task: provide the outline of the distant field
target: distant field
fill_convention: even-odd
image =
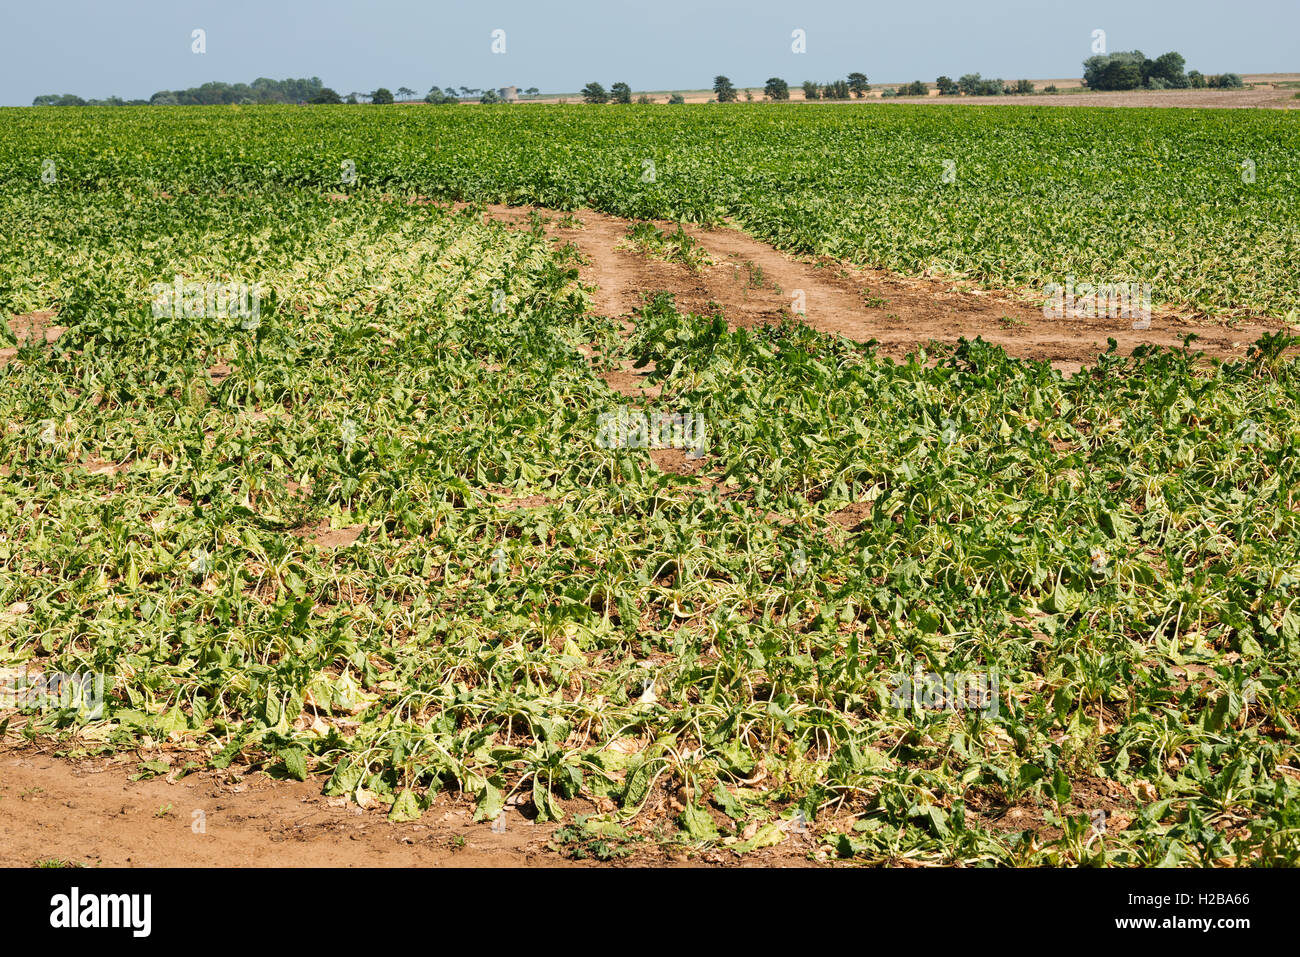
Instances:
[[[704,110],[497,107],[480,109],[198,108],[135,110],[6,111],[0,115],[0,173],[20,195],[40,196],[39,168],[47,157],[56,163],[63,189],[23,215],[48,216],[78,191],[115,187],[199,193],[296,187],[339,188],[341,163],[352,161],[364,186],[437,197],[573,208],[588,205],[619,215],[709,222],[727,218],[782,249],[816,253],[905,273],[942,272],[1030,290],[1074,276],[1102,282],[1148,283],[1155,303],[1176,311],[1295,320],[1300,302],[1294,271],[1300,250],[1300,114],[1262,111],[1064,110],[1012,105],[956,111],[901,104],[887,110],[759,109],[741,105]],[[47,285],[57,289],[94,265],[9,258],[0,279],[17,309],[40,309]],[[5,234],[11,246],[47,229],[12,213]]]
[[[939,98],[931,80],[924,80],[931,88],[928,99],[945,104],[991,102],[1067,105],[1158,106],[1219,108],[1300,108],[1287,91],[1300,82],[1300,73],[1244,74],[1243,80],[1256,88],[1239,90],[1186,90],[1103,92],[1085,90],[1079,77],[1034,80],[1035,88],[1041,93],[1047,86],[1055,86],[1060,93],[1000,98]],[[634,96],[647,95],[656,103],[665,103],[674,94],[682,95],[687,104],[708,103],[716,97],[712,89],[678,90],[637,91]],[[895,101],[882,98],[883,91],[911,81],[872,83],[872,89],[864,98],[845,101],[819,101],[824,103],[855,104],[898,102],[920,102],[923,98],[907,97]],[[559,94],[546,94],[527,100],[540,103],[582,102],[581,92]],[[744,101],[747,92],[754,97],[753,102],[763,102],[763,86],[739,87],[740,99]],[[804,95],[797,82],[790,82],[790,102],[804,102]],[[1075,99],[1075,95],[1083,95],[1085,99]]]

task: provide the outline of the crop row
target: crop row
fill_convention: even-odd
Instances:
[[[1094,282],[1151,284],[1157,305],[1185,312],[1296,319],[1298,302],[1295,263],[1300,260],[1300,126],[1293,111],[918,106],[821,109],[779,106],[673,110],[525,107],[443,110],[420,107],[367,111],[320,107],[11,110],[0,113],[0,186],[8,196],[134,188],[207,194],[300,187],[322,190],[375,189],[453,199],[530,203],[567,209],[589,206],[631,217],[734,222],[780,247],[914,273],[952,274],[1035,292],[1070,275]],[[42,169],[53,170],[54,182],[41,182]]]

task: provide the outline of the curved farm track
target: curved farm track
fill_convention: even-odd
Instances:
[[[1094,362],[1112,337],[1123,355],[1145,344],[1178,348],[1189,333],[1199,336],[1193,347],[1215,358],[1240,358],[1263,333],[1283,328],[1283,324],[1240,323],[1234,326],[1155,314],[1147,330],[1135,330],[1131,319],[1046,319],[1040,308],[1011,292],[979,290],[974,284],[931,277],[910,278],[883,271],[850,266],[822,257],[797,257],[782,252],[733,228],[684,227],[707,251],[714,263],[696,272],[681,264],[651,258],[625,243],[631,221],[585,209],[575,215],[582,227],[565,226],[565,214],[550,210],[492,205],[485,207],[490,218],[527,228],[534,214],[542,215],[547,232],[558,242],[574,244],[588,262],[580,268],[583,281],[595,287],[594,300],[602,315],[627,316],[642,304],[643,296],[662,290],[673,293],[680,308],[702,314],[719,309],[732,326],[748,326],[774,321],[791,312],[796,290],[803,291],[804,320],[814,328],[858,341],[878,340],[880,353],[897,359],[930,342],[953,343],[978,336],[1018,357],[1045,361],[1068,374]],[[677,224],[658,223],[673,230]]]

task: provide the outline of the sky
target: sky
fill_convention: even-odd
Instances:
[[[74,93],[85,98],[147,98],[157,90],[193,87],[206,81],[249,82],[259,77],[317,77],[341,93],[406,86],[424,94],[431,85],[482,88],[514,85],[558,93],[575,92],[589,81],[629,83],[634,90],[702,89],[723,73],[738,86],[761,86],[769,76],[825,82],[859,70],[878,83],[978,72],[1007,79],[1077,78],[1094,45],[1093,31],[1104,30],[1107,51],[1140,49],[1149,56],[1176,49],[1202,73],[1300,72],[1300,0],[1257,0],[1249,5],[1212,0],[902,0],[825,0],[804,4],[770,0],[598,0],[497,0],[493,2],[420,2],[416,0],[148,0],[0,0],[0,105],[25,106],[42,93]],[[806,53],[792,51],[794,30],[804,30]],[[204,30],[206,53],[193,52],[195,29]],[[493,52],[495,30],[504,31],[504,52]]]

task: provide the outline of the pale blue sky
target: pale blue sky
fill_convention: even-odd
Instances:
[[[1150,57],[1174,48],[1187,56],[1188,66],[1207,73],[1300,71],[1300,0],[1257,0],[1249,5],[1218,0],[915,0],[826,0],[803,4],[765,0],[649,0],[643,3],[584,0],[500,0],[494,3],[399,0],[74,0],[0,1],[0,105],[28,105],[36,94],[67,92],[89,97],[146,98],[156,90],[192,87],[210,79],[231,82],[316,75],[340,92],[406,85],[423,93],[432,85],[538,87],[547,92],[573,92],[590,80],[627,82],[635,89],[704,88],[721,72],[740,86],[756,86],[775,74],[791,82],[831,80],[858,69],[879,83],[975,72],[1006,78],[1078,77],[1097,28],[1106,30],[1109,50],[1140,48]],[[207,53],[191,52],[191,30],[206,29]],[[807,53],[791,53],[791,30],[806,30]],[[491,53],[491,31],[506,30],[506,54]]]

